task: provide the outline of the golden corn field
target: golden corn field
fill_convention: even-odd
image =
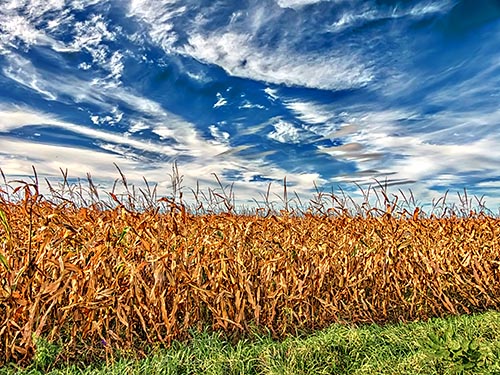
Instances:
[[[25,185],[20,199],[14,200],[0,194],[0,364],[12,361],[22,363],[30,361],[37,336],[64,343],[65,353],[86,353],[87,357],[110,355],[117,350],[140,353],[159,345],[168,345],[172,340],[188,338],[191,329],[222,330],[235,339],[255,330],[268,330],[277,339],[291,333],[321,329],[334,322],[369,323],[403,322],[450,314],[469,313],[500,308],[500,218],[485,214],[423,216],[417,208],[413,211],[356,214],[340,210],[333,214],[282,212],[263,214],[237,214],[232,211],[213,214],[194,214],[183,206],[171,202],[169,210],[150,209],[134,210],[121,203],[107,209],[95,204],[84,208],[64,199],[55,204]]]

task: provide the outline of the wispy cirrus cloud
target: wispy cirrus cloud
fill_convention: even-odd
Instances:
[[[280,22],[280,12],[272,9],[269,4],[255,4],[227,15],[226,22],[221,21],[221,26],[214,29],[211,23],[207,23],[202,12],[190,22],[179,16],[190,10],[180,1],[172,1],[161,5],[147,0],[133,0],[129,7],[129,15],[138,19],[144,24],[151,41],[162,47],[167,53],[173,52],[192,57],[204,63],[220,66],[230,75],[272,83],[330,90],[348,89],[363,86],[372,80],[374,74],[355,50],[343,48],[341,52],[335,48],[319,53],[305,53],[297,50],[296,45],[301,38],[298,28],[295,37],[291,38],[289,34],[294,28],[284,35],[276,36],[283,41],[277,49],[259,42],[259,35],[266,32],[270,22]]]
[[[318,54],[302,55],[298,54],[294,56],[294,51],[286,48],[279,48],[273,51],[253,45],[249,35],[231,32],[221,32],[208,35],[197,34],[190,36],[188,45],[184,47],[183,52],[203,62],[218,65],[232,75],[271,83],[322,89],[327,90],[340,90],[363,86],[372,80],[370,69],[363,65],[355,55]]]

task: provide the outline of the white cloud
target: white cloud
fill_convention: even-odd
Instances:
[[[410,16],[415,18],[419,18],[438,13],[443,13],[449,11],[456,3],[451,0],[445,0],[441,1],[435,1],[426,3],[420,2],[407,7],[401,4],[389,7],[382,7],[375,3],[367,2],[356,3],[352,2],[350,8],[343,10],[339,18],[326,29],[333,32],[338,32],[350,27],[358,26],[371,21],[390,18],[400,18]]]
[[[219,93],[216,94],[218,100],[213,106],[213,108],[216,108],[224,106],[227,104],[227,100]]]
[[[131,0],[129,6],[128,13],[129,17],[135,17],[145,22],[149,29],[148,32],[152,40],[160,45],[164,50],[168,51],[172,50],[174,44],[178,39],[178,35],[173,31],[174,27],[171,21],[174,17],[181,15],[188,9],[184,6],[177,6],[178,0],[172,0],[159,1],[155,0]]]
[[[469,139],[462,137],[460,143],[443,142],[446,137],[441,137],[441,142],[436,142],[437,136],[432,132],[417,133],[406,130],[399,121],[413,117],[413,113],[400,110],[389,111],[352,113],[350,129],[343,137],[344,145],[337,147],[319,147],[320,152],[325,152],[340,160],[355,160],[359,172],[348,176],[333,178],[332,181],[356,181],[363,184],[374,183],[374,178],[381,179],[387,177],[400,183],[415,182],[411,185],[412,191],[422,199],[430,198],[433,186],[443,186],[456,183],[475,183],[474,179],[481,170],[481,179],[497,179],[500,160],[500,150],[497,146],[500,142],[500,138],[494,132],[477,139]],[[478,116],[477,121],[494,121],[493,117],[486,114],[485,117]],[[467,121],[466,117],[456,116],[458,121]],[[450,118],[446,115],[440,122]],[[371,173],[364,174],[364,170]]]
[[[266,109],[266,107],[262,105],[258,104],[254,104],[250,102],[247,100],[245,100],[242,105],[241,105],[237,108],[242,109],[249,109],[253,108],[262,109]]]
[[[421,2],[411,7],[408,12],[410,15],[419,17],[429,15],[427,14],[443,13],[448,11],[456,5],[456,1],[452,0],[444,0],[440,1],[435,1]]]
[[[106,86],[106,81],[97,80],[89,82],[72,75],[64,75],[41,71],[32,65],[30,61],[16,55],[8,55],[7,60],[8,64],[4,69],[4,74],[8,77],[52,100],[68,95],[75,102],[79,103],[83,102],[97,106],[103,110],[111,113],[111,120],[116,121],[121,120],[121,115],[116,110],[117,106],[123,105],[136,111],[135,121],[144,121],[148,118],[147,122],[154,132],[163,137],[171,137],[180,144],[178,146],[182,151],[191,147],[196,153],[201,148],[206,152],[214,147],[214,154],[221,153],[221,148],[212,145],[204,150],[203,141],[195,129],[194,125],[171,113],[165,111],[159,103],[138,95],[122,87]],[[98,123],[102,120],[94,118]]]
[[[127,145],[135,148],[139,150],[149,151],[172,156],[176,155],[175,149],[148,141],[137,140],[125,137],[123,134],[96,129],[59,120],[51,115],[33,111],[31,112],[24,110],[16,109],[18,110],[0,110],[0,118],[2,118],[0,125],[0,129],[4,132],[24,126],[37,125],[48,125],[62,129],[88,137],[91,139],[119,144]]]
[[[150,0],[132,0],[129,7],[129,16],[139,19],[144,28],[140,33],[147,33],[148,39],[161,47],[168,53],[176,53],[192,57],[204,63],[218,65],[231,75],[272,83],[330,90],[337,90],[363,87],[373,80],[373,73],[370,66],[366,64],[363,54],[344,48],[340,51],[334,48],[320,53],[308,53],[298,52],[295,43],[302,38],[299,32],[291,31],[295,37],[287,37],[276,47],[267,46],[259,36],[271,22],[279,22],[280,12],[272,12],[267,4],[250,4],[244,11],[230,17],[225,25],[214,29],[209,17],[214,8],[210,7],[198,17],[185,19],[185,14],[189,9],[174,0],[163,2],[157,2]],[[299,5],[305,1],[288,2],[287,5]]]
[[[62,42],[55,39],[50,34],[61,27],[68,27],[71,32],[74,20],[70,13],[70,9],[82,9],[88,6],[92,6],[100,0],[85,0],[85,5],[76,0],[71,1],[59,0],[5,0],[0,8],[0,54],[7,54],[11,50],[26,46],[28,48],[34,45],[50,46],[54,51],[63,52],[68,52],[75,51],[74,47],[69,46]]]
[[[73,26],[73,30],[75,34],[73,41],[67,46],[68,50],[77,51],[86,51],[92,56],[92,63],[106,70],[110,73],[108,77],[118,82],[121,77],[124,67],[122,60],[123,56],[122,52],[118,50],[111,52],[106,43],[115,41],[117,37],[117,33],[112,30],[102,15],[93,15],[85,21],[76,22]],[[91,66],[87,63],[83,63],[87,65],[79,65],[88,69]]]
[[[273,102],[278,99],[279,99],[278,92],[278,90],[270,88],[271,87],[267,87],[263,90]]]
[[[7,5],[0,7],[0,54],[8,55],[16,53],[18,49],[28,49],[32,46],[48,46],[54,51],[59,53],[87,51],[92,59],[92,64],[108,72],[109,78],[119,82],[123,71],[123,51],[110,52],[107,43],[117,40],[119,27],[112,27],[103,15],[90,13],[87,19],[80,21],[75,21],[72,12],[75,8],[92,6],[97,1],[73,2],[54,0],[49,1],[41,0],[10,0]],[[55,39],[64,29],[64,34],[71,37],[71,41],[65,42]],[[82,62],[77,66],[82,70],[88,70],[93,66],[88,62]],[[50,97],[49,91],[41,88],[37,88],[33,86],[34,89]],[[51,55],[59,59],[60,55]]]
[[[123,58],[123,54],[119,51],[115,51],[112,55],[109,63],[110,77],[111,78],[117,81],[119,81],[120,80],[124,69],[124,65],[122,60]]]
[[[76,34],[70,46],[76,50],[86,49],[91,52],[105,40],[112,41],[116,39],[115,33],[109,30],[107,24],[102,15],[93,15],[91,18],[82,22],[77,22],[74,26],[74,30]]]
[[[324,124],[334,119],[336,113],[332,110],[331,106],[323,105],[312,102],[300,100],[285,100],[285,106],[293,112],[297,117],[301,121],[308,124],[316,125],[320,124]]]
[[[85,185],[85,173],[91,173],[94,183],[101,185],[103,192],[110,191],[114,180],[120,177],[113,163],[117,164],[125,175],[129,183],[138,186],[143,186],[143,175],[151,183],[159,183],[158,193],[160,197],[171,194],[169,175],[171,171],[171,163],[174,159],[152,162],[139,155],[131,154],[130,150],[119,145],[104,143],[101,149],[83,149],[75,147],[42,144],[26,140],[20,140],[2,136],[2,149],[0,153],[0,164],[9,181],[12,177],[29,176],[32,172],[32,164],[36,167],[40,179],[48,178],[52,183],[62,182],[60,168],[68,170],[70,178],[83,178]],[[212,173],[222,177],[227,170],[238,170],[242,172],[235,183],[234,188],[237,204],[253,204],[253,199],[259,200],[267,191],[268,181],[254,182],[255,175],[275,181],[282,181],[286,175],[290,193],[297,192],[300,196],[308,198],[314,182],[325,183],[317,173],[289,173],[277,167],[269,165],[262,160],[256,159],[249,161],[237,160],[229,154],[222,154],[217,159],[209,160],[203,155],[191,161],[179,162],[179,171],[184,177],[184,200],[191,204],[193,200],[188,188],[195,187],[198,181],[204,191],[209,188],[217,190],[219,186]],[[271,186],[271,194],[280,196],[283,191],[282,183],[276,183]]]
[[[268,138],[269,138],[281,143],[299,143],[301,139],[298,129],[292,124],[282,120],[280,120],[274,125],[274,130],[268,134]]]
[[[28,125],[41,124],[45,123],[47,120],[47,116],[41,113],[35,112],[29,112],[17,109],[5,110],[0,107],[0,132],[8,132],[14,129]]]
[[[85,62],[78,64],[78,67],[83,70],[89,70],[92,66],[89,64]]]
[[[220,144],[228,144],[229,138],[230,138],[230,134],[226,132],[220,130],[217,126],[213,125],[210,125],[209,128],[211,134],[215,141],[216,142]]]
[[[254,46],[249,35],[230,32],[222,32],[208,35],[204,34],[194,34],[189,39],[189,44],[184,47],[183,53],[191,56],[203,62],[220,66],[232,75],[267,82],[292,86],[299,86],[329,90],[340,90],[363,86],[372,80],[373,76],[369,68],[363,65],[355,55],[344,52],[338,55],[330,53],[301,55],[289,50],[285,47],[272,50]]]
[[[5,58],[8,64],[2,69],[5,76],[26,87],[38,93],[49,100],[56,100],[58,96],[52,86],[56,83],[54,82],[50,83],[37,73],[30,61],[21,57],[17,57],[17,55],[9,54]]]
[[[0,41],[4,44],[11,44],[17,39],[22,41],[28,45],[32,45],[36,43],[39,38],[41,37],[41,33],[32,26],[27,19],[17,15],[9,17],[3,21],[0,25],[0,30],[2,31],[2,35]]]
[[[136,121],[135,123],[134,121],[128,130],[130,133],[134,133],[149,129],[149,126],[142,121]]]
[[[92,115],[90,117],[91,121],[96,125],[104,125],[111,126],[115,125],[121,121],[123,117],[123,112],[119,111],[117,107],[114,107],[110,112],[109,114],[104,116]]]
[[[334,1],[336,0],[276,0],[277,3],[280,7],[285,8],[291,8],[298,9],[304,6],[321,2],[326,1]],[[339,0],[338,0],[335,2],[339,2]]]
[[[84,173],[91,172],[97,177],[109,180],[109,176],[115,174],[113,162],[118,163],[128,169],[131,163],[119,156],[98,150],[92,150],[74,147],[70,147],[44,144],[22,140],[14,139],[2,136],[2,150],[0,154],[2,169],[7,175],[26,175],[30,173],[29,170],[33,164],[42,175],[57,175],[60,168],[67,168],[74,173],[81,173],[80,177],[84,177]],[[12,155],[16,158],[8,157]]]

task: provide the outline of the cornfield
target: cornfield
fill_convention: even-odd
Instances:
[[[440,215],[424,215],[420,209],[397,211],[396,206],[388,204],[383,211],[366,209],[356,214],[342,208],[300,212],[286,210],[236,214],[226,199],[227,211],[196,213],[170,198],[155,199],[167,209],[151,206],[135,209],[111,192],[114,207],[97,202],[83,206],[62,197],[57,201],[44,198],[38,191],[38,183],[21,185],[14,191],[20,198],[15,200],[4,190],[0,192],[0,362],[28,363],[34,353],[38,336],[62,344],[66,356],[83,352],[88,358],[113,356],[116,352],[146,354],[148,348],[167,346],[174,340],[188,339],[192,330],[222,330],[235,340],[256,330],[269,332],[275,338],[323,328],[335,322],[354,324],[415,321],[451,314],[466,314],[500,308],[500,219],[494,215],[470,211],[465,216],[450,212]]]

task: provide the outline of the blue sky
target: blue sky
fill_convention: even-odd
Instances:
[[[0,10],[0,166],[6,175],[16,178],[30,175],[33,164],[43,177],[56,182],[60,177],[60,168],[67,169],[70,176],[84,177],[88,171],[104,190],[118,177],[115,162],[132,182],[140,184],[143,176],[167,192],[172,162],[177,161],[186,186],[216,186],[213,173],[228,183],[234,182],[238,199],[248,202],[264,193],[270,181],[279,192],[285,175],[292,190],[308,198],[316,185],[329,190],[338,186],[349,189],[385,180],[395,189],[411,189],[421,201],[429,202],[448,190],[461,192],[464,187],[495,205],[500,199],[500,48],[500,6],[497,1],[283,0],[242,1],[136,0],[125,1],[59,0],[7,0]]]

